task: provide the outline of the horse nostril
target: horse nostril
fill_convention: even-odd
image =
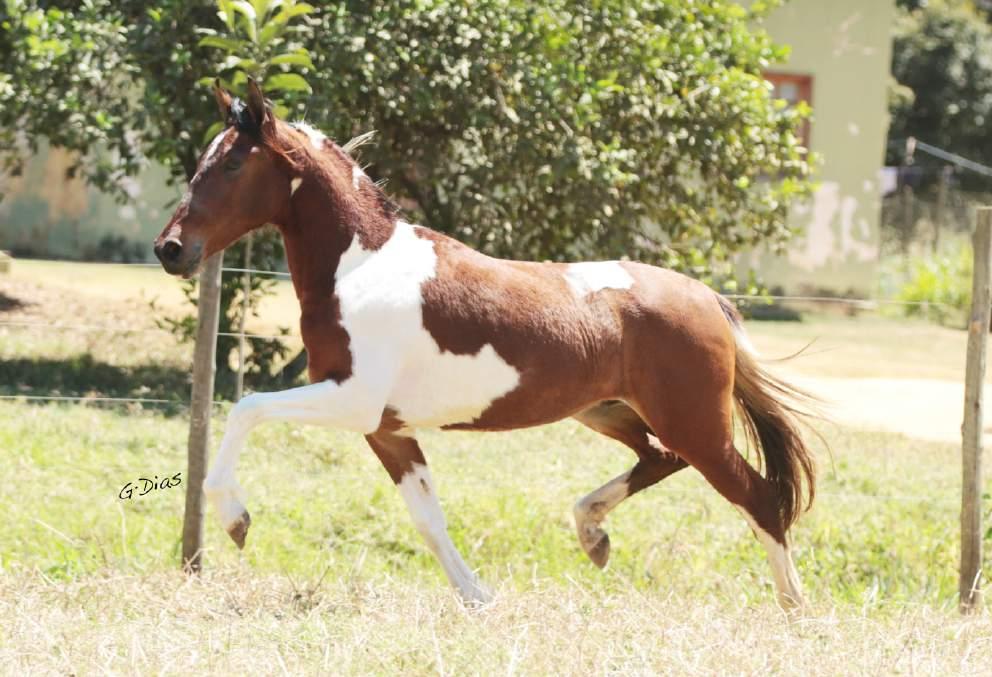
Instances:
[[[178,241],[172,240],[168,240],[162,245],[160,258],[165,262],[175,262],[180,257],[182,250],[182,245]]]

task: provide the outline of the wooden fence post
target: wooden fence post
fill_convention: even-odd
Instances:
[[[992,282],[990,264],[992,257],[992,207],[982,207],[977,210],[977,222],[973,240],[974,250],[973,292],[968,334],[967,362],[965,384],[965,406],[963,426],[962,470],[961,554],[959,588],[959,607],[962,613],[968,613],[981,607],[982,546],[982,473],[983,389],[986,366],[986,354],[992,309]]]
[[[250,232],[245,238],[245,250],[243,266],[245,270],[242,281],[242,309],[238,331],[239,335],[238,354],[238,371],[236,377],[235,390],[233,402],[237,403],[243,396],[246,351],[245,330],[246,320],[250,309],[251,277],[250,271],[252,263],[252,236]]]
[[[223,252],[219,252],[208,259],[199,277],[198,316],[198,326],[194,353],[190,424],[188,442],[188,457],[185,512],[182,539],[182,566],[188,572],[199,572],[202,566],[204,509],[203,502],[203,484],[206,472],[209,447],[210,420],[213,403],[216,347],[219,319],[220,293],[223,258]]]

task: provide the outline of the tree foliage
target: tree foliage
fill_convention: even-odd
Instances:
[[[309,116],[340,137],[376,128],[380,142],[364,153],[374,172],[428,224],[497,255],[560,259],[628,256],[707,274],[709,266],[758,241],[777,246],[787,240],[786,211],[791,199],[807,193],[807,167],[794,131],[803,112],[772,101],[761,71],[786,56],[735,2],[572,2],[562,0],[536,4],[512,0],[481,0],[475,3],[402,1],[390,3],[343,3],[321,14],[313,49],[317,62]]]
[[[901,12],[895,31],[892,74],[899,85],[891,101],[890,151],[889,163],[902,164],[904,148],[902,141],[911,136],[987,164],[992,164],[992,140],[987,131],[992,121],[992,29],[983,13],[975,9],[972,3],[959,0],[932,0]]]
[[[424,222],[496,254],[536,258],[625,255],[697,271],[759,241],[778,246],[787,239],[786,210],[791,200],[808,192],[806,163],[794,130],[802,113],[772,101],[760,73],[785,55],[755,23],[751,12],[728,0],[549,2],[536,5],[518,0],[401,0],[389,3],[331,2],[298,24],[282,64],[309,69],[309,58],[294,50],[307,47],[316,65],[305,80],[285,73],[267,84],[289,91],[287,114],[297,114],[306,94],[306,115],[341,139],[374,127],[380,142],[364,154],[373,171]],[[243,59],[242,72],[259,63],[250,37],[226,38],[237,21],[247,21],[255,2],[226,2],[228,19],[219,18],[212,3],[191,1],[90,0],[71,12],[28,0],[6,0],[1,90],[4,150],[10,151],[17,129],[31,142],[46,134],[56,143],[87,152],[83,167],[102,184],[134,168],[143,156],[167,164],[178,178],[188,177],[199,145],[213,120],[203,80]],[[97,162],[96,147],[111,150],[111,164]],[[230,53],[219,64],[217,47]]]

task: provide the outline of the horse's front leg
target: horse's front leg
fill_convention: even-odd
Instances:
[[[243,495],[235,475],[236,464],[249,432],[260,423],[267,421],[290,421],[346,429],[361,433],[368,433],[378,428],[383,411],[387,388],[385,378],[373,383],[353,376],[339,384],[328,381],[272,393],[255,393],[242,398],[230,412],[219,452],[204,482],[204,491],[217,512],[222,525],[239,548],[243,548],[250,521],[250,517],[244,506]]]
[[[450,582],[467,602],[483,603],[492,600],[491,595],[464,561],[451,539],[447,529],[445,517],[436,492],[427,463],[415,438],[388,430],[381,430],[371,435],[366,435],[366,439],[396,485],[409,511],[415,526],[444,570]]]

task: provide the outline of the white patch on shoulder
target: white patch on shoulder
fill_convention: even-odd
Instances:
[[[352,167],[352,178],[353,188],[357,191],[359,188],[361,179],[365,177],[364,171],[356,163]]]
[[[318,150],[322,150],[327,137],[321,132],[311,125],[302,121],[292,123],[292,126],[306,134],[314,148]]]
[[[298,189],[302,182],[302,177],[296,177],[291,180],[291,195],[295,194],[296,190]]]
[[[476,355],[456,355],[442,351],[432,336],[424,327],[422,285],[436,275],[437,256],[432,241],[417,236],[413,225],[398,220],[392,237],[377,251],[364,250],[357,235],[342,257],[335,275],[336,290],[340,303],[342,325],[349,334],[355,377],[362,378],[365,373],[373,374],[386,363],[397,372],[387,403],[409,427],[436,427],[448,424],[471,422],[484,412],[492,402],[516,388],[519,382],[519,372],[509,364],[487,343]]]
[[[623,267],[619,261],[605,261],[603,262],[585,262],[569,264],[564,275],[574,294],[580,298],[607,288],[618,289],[629,289],[635,283],[632,277]]]

